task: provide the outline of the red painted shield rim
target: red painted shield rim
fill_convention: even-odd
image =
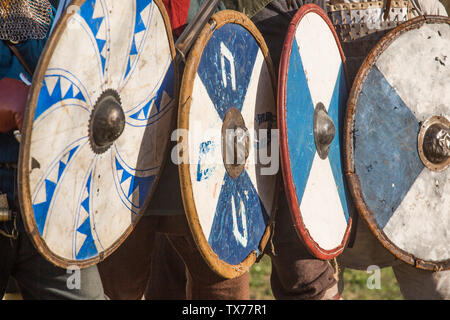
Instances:
[[[287,33],[282,52],[279,71],[278,98],[278,126],[280,130],[280,144],[281,164],[285,191],[291,217],[297,234],[304,242],[308,250],[317,258],[327,260],[332,259],[341,254],[348,240],[352,223],[351,211],[346,230],[342,241],[340,245],[334,249],[328,250],[323,249],[311,236],[303,220],[299,205],[299,200],[297,196],[296,189],[290,168],[291,168],[291,162],[289,156],[289,151],[286,118],[286,104],[287,78],[292,47],[298,26],[303,17],[310,13],[314,13],[320,16],[329,27],[334,37],[341,56],[348,90],[349,84],[345,62],[345,57],[336,32],[333,25],[324,10],[315,4],[308,4],[301,7],[295,15],[291,22]]]

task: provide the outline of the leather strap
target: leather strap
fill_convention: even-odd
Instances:
[[[24,59],[17,48],[12,42],[5,40],[3,40],[4,44],[8,47],[14,56],[16,56],[16,57],[24,68],[27,73],[31,76],[33,76],[33,72]]]

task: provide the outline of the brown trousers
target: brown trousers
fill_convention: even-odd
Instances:
[[[120,248],[98,266],[106,295],[112,300],[133,300],[145,298],[150,299],[163,299],[170,300],[181,299],[204,300],[244,300],[249,299],[249,274],[247,273],[235,279],[224,279],[211,271],[201,256],[188,229],[187,222],[184,216],[161,217],[155,216],[144,217],[140,221],[133,232]]]

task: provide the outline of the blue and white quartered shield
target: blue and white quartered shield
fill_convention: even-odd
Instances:
[[[421,269],[436,270],[448,269],[450,265],[450,71],[450,19],[442,17],[419,17],[398,27],[381,39],[360,68],[349,98],[346,133],[346,163],[351,191],[359,211],[379,241],[398,258]]]
[[[280,66],[278,106],[281,158],[285,190],[294,226],[298,234],[312,254],[321,259],[331,259],[341,254],[348,239],[351,224],[351,209],[344,174],[342,156],[343,149],[342,140],[343,120],[348,94],[343,54],[332,25],[324,11],[316,5],[309,4],[304,6],[298,11],[290,25],[286,38]]]
[[[263,250],[269,233],[269,226],[275,207],[275,196],[277,191],[278,153],[272,149],[277,148],[277,136],[272,137],[270,129],[276,129],[276,111],[272,65],[263,39],[251,21],[242,14],[231,11],[223,11],[213,16],[212,21],[205,27],[190,54],[185,69],[180,95],[179,123],[180,169],[181,189],[187,217],[196,243],[209,266],[220,275],[231,278],[246,272]]]
[[[139,0],[116,1],[112,0],[86,0],[72,2],[54,30],[40,61],[33,82],[21,148],[20,194],[26,226],[35,244],[43,255],[55,264],[64,267],[71,265],[87,266],[100,262],[116,249],[127,237],[149,201],[149,196],[155,188],[165,157],[173,117],[176,113],[174,103],[174,70],[172,65],[174,50],[169,22],[161,1]]]

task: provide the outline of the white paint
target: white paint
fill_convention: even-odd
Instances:
[[[419,121],[423,121],[434,115],[446,115],[450,120],[450,26],[446,24],[425,24],[418,29],[411,30],[397,38],[378,58],[376,65]],[[449,213],[450,203],[450,169],[445,170],[439,173],[424,169],[386,225],[383,230],[387,237],[399,248],[421,259],[433,261],[442,261],[450,258],[450,217]]]
[[[189,147],[190,171],[195,206],[205,238],[209,239],[211,229],[221,189],[226,172],[223,162],[221,140],[222,122],[200,78],[197,74],[194,80],[194,84],[189,119],[189,145],[194,147]],[[250,134],[250,142],[249,155],[245,168],[255,188],[258,192],[268,214],[272,213],[276,175],[265,176],[259,175],[260,167],[257,163],[257,150],[255,150],[255,138],[254,131],[261,127],[255,125],[255,114],[269,112],[276,114],[271,78],[263,55],[260,50],[257,56],[246,97],[243,105],[242,114],[247,128]],[[200,142],[212,141],[217,148],[210,162],[214,172],[208,179],[197,182],[197,174]],[[240,235],[235,234],[238,241],[245,241]],[[267,128],[267,124],[262,124],[261,128]]]
[[[300,205],[300,209],[303,221],[311,237],[322,249],[331,250],[341,245],[347,227],[347,223],[333,175],[329,159],[323,160],[316,153],[305,190]],[[323,19],[316,13],[308,13],[301,21],[296,32],[296,38],[314,106],[321,102],[328,110],[337,80],[342,61],[336,41],[329,27]]]
[[[230,71],[232,90],[235,91],[236,89],[236,76],[234,59],[233,55],[223,42],[220,43],[221,55],[221,59],[222,77],[225,89],[226,88],[228,87],[226,68],[225,59],[227,59],[230,65]]]
[[[189,118],[189,138],[188,142],[189,148],[190,176],[192,185],[194,202],[201,227],[206,239],[209,239],[211,229],[226,170],[223,163],[222,153],[221,138],[222,121],[219,116],[209,95],[197,73],[194,82]],[[197,177],[199,154],[201,143],[211,141],[215,149],[208,154],[208,166],[212,173],[209,178],[198,182]],[[201,170],[207,170],[204,163]]]
[[[239,205],[239,217],[241,218],[242,224],[243,233],[240,232],[238,228],[237,216],[234,196],[233,195],[231,199],[232,205],[232,210],[233,230],[233,234],[239,243],[244,247],[246,247],[248,242],[247,218],[245,207],[242,200],[240,200]]]
[[[258,150],[255,145],[261,141],[261,148],[267,148],[261,138],[258,142],[259,136],[254,136],[262,129],[267,129],[269,124],[263,123],[260,125],[255,121],[256,115],[270,112],[276,117],[276,110],[274,93],[269,71],[263,55],[261,51],[259,51],[256,58],[250,84],[243,105],[241,112],[250,135],[250,143],[249,154],[245,168],[252,183],[258,193],[266,211],[270,215],[273,209],[277,175],[265,175],[261,174],[261,170],[268,165],[261,165],[259,153],[267,150]],[[273,125],[274,129],[277,125],[275,122]],[[278,141],[274,141],[271,143],[278,143]]]
[[[133,67],[135,71],[124,81],[123,77],[134,32],[134,2],[96,1],[95,16],[101,18],[103,14],[101,3],[110,14],[103,22],[97,34],[93,35],[85,21],[77,14],[73,15],[67,29],[63,31],[47,68],[46,76],[59,74],[60,78],[45,78],[51,92],[59,79],[63,94],[70,89],[70,83],[65,77],[72,80],[79,89],[72,87],[75,96],[80,89],[88,102],[72,99],[59,102],[41,115],[34,123],[31,139],[30,155],[39,162],[40,167],[31,171],[30,178],[31,194],[35,204],[46,201],[45,188],[37,189],[44,184],[44,178],[56,180],[58,171],[50,171],[70,144],[79,141],[80,146],[59,181],[46,221],[43,238],[50,251],[64,259],[73,260],[86,236],[76,231],[88,216],[80,204],[87,197],[85,186],[90,170],[94,169],[90,199],[91,227],[95,243],[99,252],[106,250],[122,236],[136,218],[140,210],[136,206],[139,201],[138,189],[134,192],[130,202],[119,188],[121,171],[116,174],[115,161],[116,151],[120,154],[120,158],[127,163],[129,172],[141,176],[157,175],[161,166],[171,127],[171,117],[175,109],[166,92],[161,107],[167,107],[169,111],[154,118],[157,122],[146,127],[147,122],[128,118],[146,102],[153,97],[169,67],[171,58],[170,47],[163,18],[155,3],[150,4],[141,14],[149,29],[136,37],[139,54]],[[123,134],[108,151],[101,155],[94,154],[88,142],[88,123],[93,106],[103,91],[110,88],[120,91],[122,106],[126,112],[127,124]],[[94,47],[97,38],[108,41],[100,54]],[[101,55],[107,58],[105,76],[102,75]],[[150,107],[149,114],[156,115],[156,108],[154,104]],[[130,183],[129,178],[121,187]],[[82,106],[76,107],[70,105],[75,103]]]

